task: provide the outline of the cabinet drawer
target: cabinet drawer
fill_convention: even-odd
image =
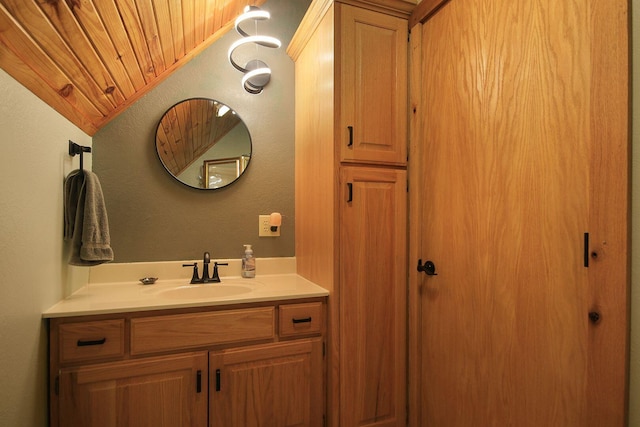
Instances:
[[[74,361],[81,361],[94,360],[124,356],[124,328],[125,324],[124,319],[117,319],[113,320],[109,320],[61,324],[59,327],[59,352],[60,362],[63,363]]]
[[[131,354],[136,355],[164,351],[195,348],[220,344],[235,343],[246,341],[273,339],[275,335],[275,307],[270,307],[261,308],[232,310],[214,312],[135,318],[131,320]]]
[[[284,337],[320,333],[322,321],[322,302],[315,302],[313,303],[289,304],[279,306],[279,336]]]

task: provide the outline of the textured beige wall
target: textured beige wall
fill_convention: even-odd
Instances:
[[[279,49],[260,48],[257,58],[265,61],[273,70],[272,80],[261,95],[250,95],[241,88],[242,75],[229,64],[226,54],[231,43],[240,37],[233,29],[191,62],[180,69],[94,136],[94,171],[100,176],[108,211],[115,262],[130,262],[199,259],[204,251],[210,251],[212,258],[241,258],[244,244],[252,244],[256,257],[294,256],[294,65],[285,50],[309,4],[310,0],[268,0],[262,8],[271,12],[271,20],[259,22],[260,33],[278,37],[284,46]],[[214,98],[232,107],[245,122],[252,137],[253,149],[252,159],[244,175],[233,184],[220,190],[206,191],[186,187],[169,176],[157,158],[154,142],[156,127],[165,111],[179,101],[194,97]],[[258,215],[281,212],[284,217],[280,238],[258,238]]]

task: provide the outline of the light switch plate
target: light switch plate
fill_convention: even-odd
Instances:
[[[271,231],[269,223],[270,219],[270,215],[259,215],[259,237],[276,237],[280,236],[280,226],[275,232]]]

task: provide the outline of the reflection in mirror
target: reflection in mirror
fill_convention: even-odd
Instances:
[[[250,161],[252,148],[250,135],[246,126],[234,110],[216,100],[201,98],[191,98],[176,104],[167,111],[159,122],[156,133],[156,150],[159,158],[166,170],[176,179],[186,185],[200,189],[215,189],[224,187],[236,181],[245,171]]]

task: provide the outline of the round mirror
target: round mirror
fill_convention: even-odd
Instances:
[[[217,189],[229,185],[238,179],[245,171],[250,161],[252,147],[250,135],[246,126],[236,112],[226,105],[215,100],[203,98],[191,98],[178,103],[167,111],[159,122],[156,133],[156,149],[158,156],[164,167],[172,176],[185,185],[199,189]]]

